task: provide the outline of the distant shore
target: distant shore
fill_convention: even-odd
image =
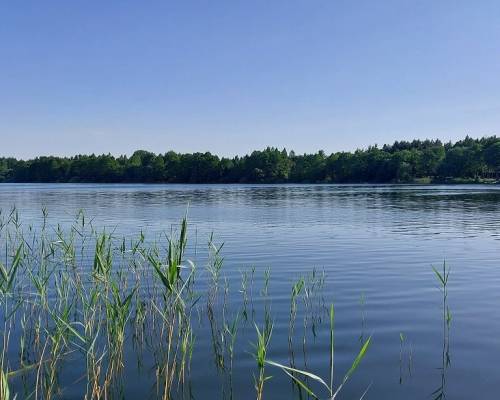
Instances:
[[[195,184],[230,183],[264,184],[281,183],[448,183],[462,184],[475,183],[495,184],[500,180],[500,138],[494,136],[475,139],[468,136],[461,141],[444,143],[439,140],[396,141],[392,145],[374,146],[352,152],[338,152],[327,155],[323,150],[313,154],[298,154],[293,151],[271,147],[242,156],[222,157],[209,153],[177,153],[172,151],[158,154],[142,150],[135,151],[131,156],[95,155],[78,155],[70,157],[44,156],[28,160],[19,160],[15,158],[0,158],[0,182],[27,183],[56,183],[191,183]]]

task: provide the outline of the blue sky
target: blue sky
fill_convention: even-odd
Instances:
[[[270,145],[302,152],[350,150],[400,139],[425,138],[457,139],[469,134],[473,136],[500,134],[500,1],[421,0],[239,1],[35,1],[5,1],[0,3],[0,154],[21,157],[52,154],[101,153],[126,154],[140,148],[162,153],[171,149],[182,152],[209,151],[222,155],[242,154]]]

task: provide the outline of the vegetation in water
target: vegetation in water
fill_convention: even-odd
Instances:
[[[440,384],[436,390],[432,394],[434,400],[442,400],[446,398],[446,381],[447,371],[451,364],[450,351],[450,332],[452,317],[448,302],[448,293],[450,269],[444,261],[440,272],[436,267],[432,267],[439,284],[439,288],[442,294],[442,322],[443,326],[442,331],[442,344],[441,365],[439,369],[441,372],[441,377]]]
[[[369,347],[371,340],[370,336],[363,344],[358,354],[354,360],[350,368],[343,378],[341,382],[337,388],[334,387],[334,352],[335,348],[334,335],[334,306],[331,304],[329,313],[330,325],[329,360],[329,379],[327,384],[321,377],[308,371],[295,368],[272,361],[265,361],[269,364],[279,368],[293,380],[297,384],[299,388],[304,389],[306,393],[315,399],[319,399],[320,397],[314,393],[312,388],[304,380],[304,378],[309,378],[321,384],[327,392],[328,399],[333,400],[337,397],[343,387],[347,382],[357,368],[364,357]],[[363,398],[368,389],[360,396]]]
[[[44,210],[42,227],[25,226],[14,208],[9,214],[0,214],[0,239],[2,252],[0,264],[0,399],[64,399],[66,393],[88,400],[123,398],[136,375],[150,384],[148,397],[162,399],[193,398],[193,368],[207,368],[192,363],[200,353],[206,364],[206,355],[211,353],[215,374],[220,379],[221,399],[240,398],[235,389],[234,366],[239,366],[238,385],[242,385],[241,362],[249,366],[244,376],[249,384],[244,398],[264,399],[274,381],[288,379],[291,385],[291,397],[302,399],[337,399],[369,351],[372,337],[364,338],[365,322],[362,310],[362,333],[357,353],[352,354],[352,363],[339,381],[336,376],[340,370],[335,337],[335,310],[333,305],[326,306],[323,290],[325,283],[324,274],[315,270],[291,282],[288,323],[277,325],[286,331],[273,336],[276,328],[271,302],[272,278],[270,269],[266,269],[259,279],[256,269],[242,271],[236,294],[229,303],[231,283],[224,274],[223,246],[210,235],[205,267],[200,268],[186,256],[189,252],[187,217],[183,218],[180,226],[153,240],[148,240],[142,232],[138,237],[122,238],[97,230],[81,211],[68,232],[47,223],[48,213]],[[445,399],[447,370],[450,366],[450,329],[452,319],[448,301],[450,271],[445,262],[441,270],[433,269],[442,295],[442,322],[443,336],[439,386],[432,394],[435,399]],[[413,349],[404,332],[399,333],[399,358],[400,384],[406,374],[411,378],[413,366]],[[307,354],[311,341],[325,350],[324,368],[314,372],[309,365]],[[288,340],[288,352],[273,352],[276,340]],[[369,387],[358,387],[358,398],[365,398]],[[253,290],[258,281],[261,290]],[[366,305],[363,294],[361,304]],[[404,362],[408,369],[403,373]],[[201,348],[203,342],[210,345]]]
[[[273,348],[274,319],[270,293],[272,286],[271,269],[266,269],[260,278],[255,269],[242,271],[238,297],[242,301],[234,305],[228,302],[231,285],[224,273],[222,247],[210,236],[205,268],[199,268],[189,259],[188,224],[186,217],[167,234],[150,240],[142,232],[136,237],[123,238],[98,229],[80,212],[68,230],[49,224],[46,210],[42,212],[43,222],[38,228],[23,223],[14,208],[9,214],[0,214],[1,261],[0,266],[0,338],[2,342],[0,357],[0,399],[56,399],[71,396],[90,400],[124,398],[132,382],[139,377],[151,385],[146,397],[162,399],[193,398],[193,368],[207,368],[192,363],[201,351],[203,359],[210,350],[199,346],[208,339],[197,335],[208,333],[215,374],[220,378],[221,398],[241,398],[234,392],[234,365],[240,365],[242,357],[253,361],[246,374],[251,389],[244,398],[266,399],[266,389],[276,380],[271,373],[279,368],[286,374],[280,379],[289,379],[297,398],[318,397],[304,377],[324,384],[327,396],[333,399],[346,383],[367,351],[370,338],[363,344],[352,366],[338,386],[334,389],[334,308],[325,307],[323,297],[324,275],[314,271],[293,283],[288,337],[290,357],[286,362],[286,350],[280,364],[269,359]],[[330,353],[328,384],[307,370],[307,338],[321,339],[318,330],[323,319],[330,321],[328,332]],[[300,361],[295,357],[297,334],[303,355]],[[262,284],[260,291],[253,289],[257,281]],[[294,323],[302,320],[303,331]]]

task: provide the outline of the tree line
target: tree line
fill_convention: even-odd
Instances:
[[[270,147],[241,157],[237,156],[233,158],[219,157],[208,152],[202,153],[183,154],[170,151],[161,155],[139,149],[129,157],[124,155],[115,158],[112,154],[94,155],[79,155],[71,157],[42,156],[29,160],[20,160],[13,158],[0,158],[0,182],[70,182],[115,183],[327,183],[389,183],[426,181],[431,182],[454,181],[476,181],[482,179],[496,179],[500,177],[500,139],[495,136],[474,139],[468,136],[464,139],[453,143],[443,143],[439,140],[397,141],[391,145],[375,146],[350,152],[338,152],[327,155],[323,150],[313,154],[302,154]]]

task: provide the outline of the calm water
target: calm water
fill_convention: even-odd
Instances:
[[[287,336],[290,289],[297,277],[315,268],[326,271],[325,303],[333,301],[336,307],[337,379],[347,370],[360,346],[360,337],[372,336],[372,347],[340,398],[358,398],[369,384],[368,399],[412,399],[433,398],[432,394],[443,382],[442,358],[443,344],[441,297],[430,265],[441,266],[444,259],[451,266],[449,306],[453,316],[450,334],[450,364],[444,372],[446,396],[452,399],[494,398],[500,390],[500,377],[496,367],[500,354],[500,187],[486,186],[296,185],[253,186],[249,185],[11,185],[0,185],[0,208],[5,211],[16,205],[25,224],[41,224],[41,207],[48,207],[51,222],[71,223],[78,209],[84,209],[95,225],[110,228],[123,235],[137,235],[141,228],[149,238],[177,223],[188,206],[191,237],[203,251],[211,231],[224,244],[225,275],[235,288],[229,295],[234,307],[241,303],[238,287],[242,269],[255,266],[256,290],[260,288],[266,268],[271,270],[270,298],[275,327],[268,357],[276,361],[287,362]],[[218,376],[210,355],[196,349],[192,369],[193,398],[222,398]],[[241,350],[234,367],[235,399],[254,399],[252,374],[255,362],[250,355],[253,328],[249,327],[238,339]],[[306,360],[309,369],[326,377],[328,373],[328,339],[325,327],[319,326],[316,339],[309,335]],[[280,370],[268,370],[274,377],[266,384],[265,399],[291,399],[291,385]],[[131,380],[126,383],[125,398],[148,397],[151,371],[145,370],[136,380],[134,368],[130,367]],[[199,326],[196,344],[197,349],[210,349],[206,326]],[[202,251],[191,256],[199,263],[203,263]],[[79,398],[68,389],[63,398]],[[400,333],[406,337],[401,356]],[[299,321],[297,331],[303,329]]]

